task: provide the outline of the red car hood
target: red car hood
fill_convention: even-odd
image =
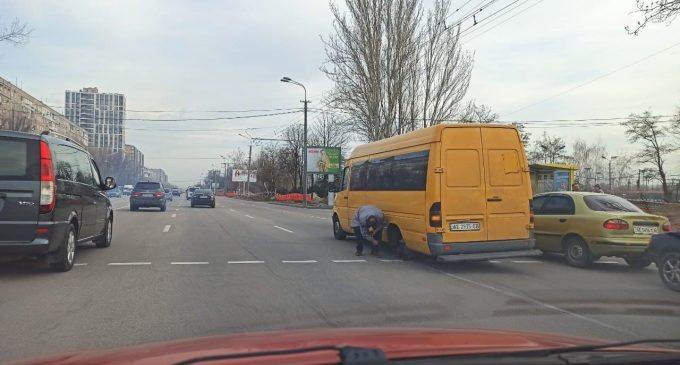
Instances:
[[[199,357],[285,350],[291,350],[322,346],[379,348],[384,351],[389,359],[428,356],[523,351],[601,343],[604,341],[530,332],[483,330],[462,330],[397,328],[387,329],[324,329],[266,332],[238,334],[147,344],[116,349],[67,353],[33,360],[22,361],[14,364],[155,364],[171,364]],[[271,356],[244,357],[222,362],[210,362],[210,364],[226,363],[271,364],[300,364],[337,363],[341,360],[338,351],[330,349],[303,353]]]

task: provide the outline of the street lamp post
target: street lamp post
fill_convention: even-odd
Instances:
[[[608,177],[609,181],[608,186],[609,193],[611,194],[612,188],[612,173],[611,175],[612,160],[616,159],[619,156],[610,156],[608,159]],[[602,157],[603,159],[607,159],[607,157],[603,155]]]
[[[304,91],[304,100],[302,101],[304,105],[304,128],[303,151],[303,205],[306,209],[308,205],[307,198],[307,116],[308,104],[306,88],[304,85],[288,77],[284,77],[279,81],[286,83],[290,83],[302,87]]]

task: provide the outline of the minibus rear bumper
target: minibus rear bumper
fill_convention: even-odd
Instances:
[[[543,253],[539,249],[534,249],[535,240],[531,237],[527,239],[487,241],[479,242],[450,243],[442,242],[442,237],[438,234],[428,234],[428,243],[431,255],[439,261],[446,262],[473,261],[483,261],[493,259],[539,256]]]

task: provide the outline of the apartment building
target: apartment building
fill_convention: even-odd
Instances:
[[[12,130],[30,133],[39,134],[47,131],[51,134],[61,138],[68,139],[85,147],[88,147],[88,135],[87,131],[71,121],[61,114],[7,80],[0,77],[0,129]]]
[[[124,94],[112,93],[100,93],[96,87],[87,87],[77,91],[65,91],[65,116],[70,120],[85,129],[88,134],[90,148],[101,148],[116,152],[124,150],[125,142],[125,110],[126,100]]]

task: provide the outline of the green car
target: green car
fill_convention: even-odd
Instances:
[[[630,267],[641,268],[648,266],[652,261],[642,256],[650,241],[652,235],[664,231],[671,231],[671,225],[666,217],[645,213],[632,203],[620,197],[606,194],[585,192],[556,192],[540,194],[533,197],[532,206],[534,217],[536,247],[544,252],[562,253],[570,265],[578,267],[586,267],[603,256],[623,257]]]

